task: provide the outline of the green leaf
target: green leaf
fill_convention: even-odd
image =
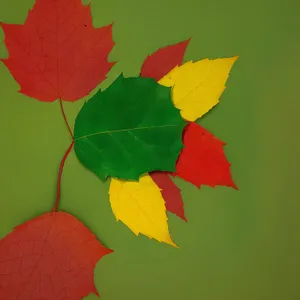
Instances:
[[[160,85],[151,78],[125,78],[121,74],[114,83],[104,91],[99,90],[82,108],[76,119],[74,133],[75,151],[78,158],[85,166],[103,180],[110,176],[123,179],[137,180],[142,174],[157,170],[174,172],[176,161],[183,147],[182,140],[182,131],[186,123],[182,118],[178,109],[174,107],[171,97],[171,88]]]

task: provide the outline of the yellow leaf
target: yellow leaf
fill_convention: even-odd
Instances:
[[[178,246],[172,241],[168,228],[166,210],[164,199],[162,197],[160,190],[149,175],[145,175],[140,177],[139,181],[130,181],[120,180],[112,178],[111,180],[109,192],[111,206],[117,221],[120,220],[132,230],[137,235],[140,233],[157,240],[160,242],[164,242],[176,247]]]
[[[172,87],[172,98],[175,106],[181,110],[181,114],[183,118],[189,121],[194,121],[202,116],[206,113],[218,103],[219,99],[225,88],[225,84],[229,75],[229,73],[238,56],[230,58],[222,58],[211,60],[205,59],[195,62],[189,61],[181,66],[177,66],[166,75],[159,81],[160,84],[165,86]]]

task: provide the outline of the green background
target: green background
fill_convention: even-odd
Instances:
[[[227,141],[226,153],[232,164],[232,172],[240,191],[223,187],[198,189],[180,180],[176,181],[182,189],[188,224],[170,214],[169,226],[174,240],[181,248],[176,249],[141,236],[136,237],[121,223],[115,221],[108,200],[108,183],[104,184],[78,162],[73,152],[67,160],[63,177],[61,207],[84,221],[103,243],[116,251],[100,260],[95,272],[96,285],[103,300],[161,300],[165,299],[180,300],[261,300],[295,300],[300,298],[300,266],[299,169],[300,165],[299,118],[300,21],[299,14],[300,4],[295,0],[255,0],[249,1],[223,0],[154,0],[150,1],[132,0],[92,0],[94,26],[101,26],[115,21],[113,30],[116,45],[110,58],[118,61],[104,86],[108,86],[122,71],[127,76],[137,75],[144,58],[160,47],[181,41],[193,36],[184,60],[235,56],[241,56],[232,70],[228,85],[219,105],[201,120],[201,124],[222,140]],[[61,116],[58,103],[43,103],[17,93],[19,87],[3,64],[0,62],[0,128],[1,136],[0,159],[0,237],[5,236],[15,226],[33,217],[50,210],[54,203],[57,172],[62,155],[70,143],[69,136]],[[0,0],[0,22],[22,23],[34,0]],[[84,101],[65,105],[68,117],[72,123]],[[0,32],[0,55],[5,58],[6,52]],[[97,296],[91,295],[85,299],[96,300]]]

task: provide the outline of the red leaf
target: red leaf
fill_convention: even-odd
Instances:
[[[143,77],[148,77],[153,78],[158,81],[175,67],[182,64],[187,45],[189,44],[190,39],[182,42],[174,45],[169,46],[159,49],[151,55],[146,58],[142,66],[140,75]]]
[[[104,255],[108,254],[113,251],[104,247],[89,230],[89,229],[73,216],[64,212],[53,212],[44,214],[15,228],[15,230],[0,241],[0,300],[80,300],[92,292],[99,296],[94,285],[94,268],[96,264]]]
[[[92,19],[89,5],[84,7],[81,0],[37,0],[35,5],[29,13],[24,25],[6,24],[1,24],[5,33],[5,41],[9,54],[9,58],[2,60],[21,87],[21,93],[45,102],[51,102],[59,98],[68,101],[75,101],[86,95],[101,82],[105,79],[108,72],[114,63],[107,62],[108,56],[114,45],[112,38],[112,25],[96,29],[92,25]]]
[[[186,126],[183,136],[184,149],[182,151],[178,159],[176,167],[177,171],[176,175],[190,182],[200,188],[202,184],[214,187],[217,185],[232,187],[238,189],[233,181],[230,169],[230,164],[226,159],[223,147],[225,143],[215,137],[205,129],[196,123],[191,123]]]
[[[187,222],[187,220],[184,213],[184,204],[182,199],[181,192],[180,190],[172,180],[167,173],[161,172],[152,172],[154,173],[150,173],[150,175],[153,180],[162,191],[161,192],[163,197],[165,201],[167,210],[175,214],[182,219]]]

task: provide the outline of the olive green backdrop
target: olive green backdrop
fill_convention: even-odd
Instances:
[[[97,177],[80,165],[73,152],[67,160],[63,177],[61,208],[80,218],[105,245],[116,251],[98,262],[95,273],[96,285],[103,300],[261,300],[300,300],[300,220],[299,216],[300,202],[299,182],[300,152],[299,129],[300,30],[299,5],[296,0],[255,0],[249,1],[227,0],[154,0],[150,1],[132,0],[92,0],[92,9],[95,27],[114,22],[114,39],[117,45],[109,58],[119,61],[103,86],[107,86],[121,71],[127,76],[138,75],[143,59],[158,48],[193,36],[184,60],[235,56],[240,56],[232,71],[226,90],[219,105],[201,120],[201,124],[227,143],[226,153],[232,164],[232,172],[240,191],[222,187],[212,188],[204,187],[200,190],[181,180],[175,180],[182,188],[188,224],[170,214],[170,231],[180,249],[173,248],[142,236],[136,237],[121,223],[115,221],[108,200],[108,183],[102,183]],[[0,132],[1,136],[0,163],[0,237],[5,236],[14,226],[51,209],[54,202],[58,165],[69,143],[69,136],[61,116],[58,103],[43,103],[17,93],[18,86],[4,65],[0,63]],[[0,22],[22,23],[34,0],[0,0]],[[65,104],[68,117],[72,123],[84,101]],[[0,31],[0,57],[7,56]],[[97,296],[91,295],[85,299],[96,300]]]

